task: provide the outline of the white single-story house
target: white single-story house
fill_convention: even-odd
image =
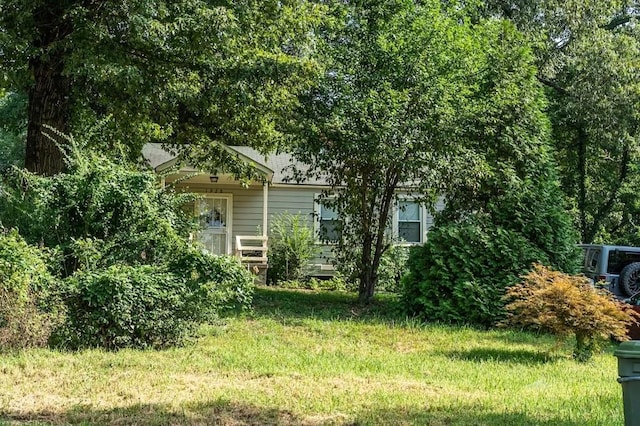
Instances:
[[[304,215],[313,227],[321,250],[313,262],[311,275],[332,275],[331,246],[321,241],[330,238],[337,215],[333,210],[324,206],[319,198],[320,193],[330,188],[323,180],[316,180],[299,183],[287,178],[291,173],[287,168],[295,161],[290,154],[283,153],[265,156],[254,149],[244,146],[232,146],[224,148],[240,159],[252,165],[265,180],[250,181],[248,186],[243,186],[229,174],[193,173],[202,172],[189,166],[181,166],[178,171],[163,178],[163,184],[175,183],[177,189],[203,195],[194,207],[194,215],[199,218],[202,230],[196,236],[208,251],[215,254],[237,254],[248,264],[261,265],[266,264],[268,255],[266,250],[271,220],[276,216],[285,212]],[[424,207],[408,197],[401,202],[402,208],[395,207],[392,228],[394,235],[411,244],[422,244],[426,239],[427,232],[434,220]],[[179,164],[180,158],[163,149],[160,144],[146,144],[143,149],[143,155],[153,169],[160,174]]]

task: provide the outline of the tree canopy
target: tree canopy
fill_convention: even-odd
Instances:
[[[542,107],[544,102],[526,42],[507,21],[489,20],[476,24],[460,23],[457,14],[442,12],[440,2],[416,2],[399,0],[394,2],[335,3],[333,13],[335,26],[325,30],[320,52],[326,69],[320,83],[307,94],[300,120],[302,140],[295,150],[296,157],[310,167],[298,171],[301,176],[323,176],[333,188],[335,197],[326,197],[325,202],[335,207],[343,218],[341,245],[360,248],[356,262],[359,273],[361,299],[366,300],[373,295],[380,259],[393,237],[388,232],[392,210],[402,196],[409,196],[432,209],[438,193],[464,203],[462,193],[476,191],[481,180],[507,185],[534,177],[531,166],[543,155],[548,134]],[[474,196],[466,200],[490,202],[490,198]]]
[[[493,16],[498,15],[512,20],[526,35],[535,52],[538,69],[537,77],[546,87],[550,103],[548,111],[553,127],[553,137],[556,157],[560,167],[562,188],[576,211],[576,222],[584,242],[598,240],[631,244],[638,241],[638,215],[637,188],[640,176],[637,169],[639,140],[638,113],[640,102],[640,82],[637,77],[640,71],[637,59],[640,49],[640,30],[635,23],[640,9],[636,2],[614,1],[567,1],[547,0],[525,1],[495,0],[483,4],[483,14]]]
[[[3,0],[0,4],[0,63],[5,73],[7,90],[28,94],[28,124],[26,144],[26,165],[29,170],[49,174],[63,169],[63,161],[55,142],[64,144],[64,140],[53,141],[43,134],[43,124],[62,132],[91,133],[95,122],[102,121],[95,141],[102,151],[124,153],[126,157],[137,158],[143,144],[152,141],[164,142],[192,157],[191,161],[215,163],[224,155],[218,144],[229,143],[250,145],[264,150],[272,149],[285,140],[279,126],[296,101],[297,92],[306,86],[315,68],[308,58],[307,39],[316,20],[318,5],[298,0],[274,1],[247,1],[182,0],[178,1],[132,0],[115,1],[85,0],[67,0],[53,3],[40,0]]]

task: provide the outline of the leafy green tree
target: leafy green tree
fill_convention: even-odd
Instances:
[[[510,24],[495,20],[471,26],[459,22],[456,15],[443,13],[439,2],[420,3],[400,0],[395,2],[337,3],[333,5],[334,27],[325,30],[321,50],[326,69],[320,84],[307,94],[302,115],[302,142],[295,151],[296,158],[311,166],[298,170],[297,177],[322,177],[332,186],[335,197],[325,197],[323,203],[335,207],[343,218],[339,251],[360,253],[355,263],[358,272],[360,300],[367,301],[373,296],[382,255],[391,244],[387,233],[391,210],[402,189],[432,208],[438,193],[448,193],[457,187],[472,190],[483,175],[496,171],[495,179],[524,177],[528,166],[534,163],[545,135],[538,127],[545,120],[540,108],[542,99],[526,44]],[[507,159],[512,154],[517,160],[502,168],[488,169],[486,158],[492,154]]]
[[[123,152],[136,159],[144,142],[153,141],[166,142],[190,155],[193,162],[212,162],[214,166],[231,159],[218,144],[223,143],[246,144],[265,149],[272,148],[284,140],[279,122],[295,104],[297,91],[306,85],[315,68],[307,58],[307,40],[319,8],[312,3],[298,0],[237,1],[195,0],[166,1],[156,0],[65,0],[52,3],[41,0],[1,0],[0,5],[0,60],[9,90],[28,93],[28,123],[26,143],[26,168],[37,173],[53,174],[63,169],[64,160],[57,146],[66,142],[53,134],[43,135],[43,124],[63,133],[83,134],[97,120],[104,122],[95,143],[103,151]]]
[[[553,126],[553,138],[557,159],[560,166],[562,187],[576,212],[576,222],[584,242],[599,240],[631,243],[629,236],[638,234],[637,186],[640,178],[637,167],[639,140],[638,112],[640,105],[640,82],[637,77],[640,71],[637,59],[640,48],[640,29],[634,22],[639,15],[640,8],[637,2],[615,1],[495,0],[486,2],[482,6],[484,15],[498,15],[511,19],[527,36],[534,48],[538,69],[537,77],[546,87],[550,102],[549,113]]]
[[[484,47],[485,64],[475,78],[479,88],[458,111],[461,120],[458,132],[465,142],[465,147],[474,153],[476,161],[482,165],[482,173],[470,180],[466,175],[449,183],[446,193],[446,207],[436,218],[436,226],[430,232],[427,244],[421,249],[413,252],[409,261],[409,273],[404,282],[403,301],[408,311],[429,320],[471,323],[484,326],[492,326],[505,316],[503,296],[507,287],[516,283],[521,275],[529,270],[534,262],[549,264],[564,271],[573,272],[576,266],[577,256],[575,244],[577,240],[559,185],[549,145],[550,130],[545,111],[546,103],[533,66],[534,58],[527,40],[520,34],[512,32],[510,38],[505,37]]]
[[[26,97],[18,93],[3,93],[0,89],[0,170],[11,165],[22,166],[24,163],[24,144],[26,136]]]

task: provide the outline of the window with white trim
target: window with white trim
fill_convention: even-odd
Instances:
[[[340,220],[336,209],[332,206],[328,206],[323,202],[324,200],[316,198],[314,215],[316,219],[315,222],[316,237],[319,242],[334,243],[340,239]]]
[[[423,242],[423,218],[424,216],[422,206],[416,201],[407,199],[398,202],[397,221],[397,235],[399,239],[407,243],[412,243],[414,244]]]

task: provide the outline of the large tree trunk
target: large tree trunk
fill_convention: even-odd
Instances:
[[[62,153],[54,141],[61,144],[65,141],[45,128],[45,124],[61,132],[68,132],[69,88],[68,80],[62,76],[62,70],[63,64],[56,58],[52,58],[46,62],[39,59],[32,60],[30,64],[35,82],[29,93],[27,136],[25,158],[25,167],[29,170],[38,174],[51,175],[61,172],[65,166]],[[47,133],[50,137],[45,136],[43,132]]]
[[[367,205],[367,199],[363,199],[361,208],[365,209],[369,208],[370,217],[363,221],[363,226],[362,230],[363,238],[363,243],[361,259],[360,272],[359,299],[360,303],[369,303],[373,298],[378,279],[378,271],[382,257],[387,247],[385,247],[385,231],[394,196],[396,186],[397,188],[399,177],[394,167],[386,172],[386,179],[382,194],[379,200],[377,198],[369,199],[370,205]],[[376,228],[372,229],[373,221],[370,220],[376,210],[378,210],[378,219]]]
[[[25,156],[25,168],[36,173],[50,175],[63,171],[64,163],[62,152],[53,141],[42,133],[47,129],[43,126],[49,126],[61,132],[68,132],[70,100],[70,79],[63,75],[68,50],[64,47],[65,39],[72,31],[72,25],[67,16],[68,5],[62,2],[55,5],[46,4],[35,9],[33,13],[36,30],[34,45],[40,52],[29,63],[29,70],[33,77],[33,85],[29,91],[27,138]],[[63,143],[64,139],[52,135],[58,143]]]
[[[359,289],[359,299],[360,303],[369,303],[373,297],[375,286],[377,282],[377,271],[373,269],[372,254],[372,239],[370,233],[364,235],[364,240],[361,257],[361,265]]]

